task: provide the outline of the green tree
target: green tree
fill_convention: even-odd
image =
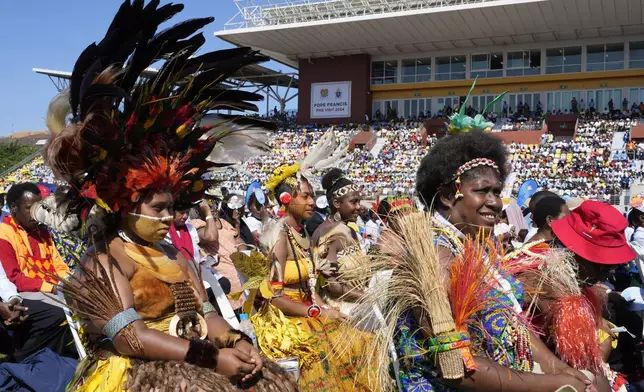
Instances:
[[[17,140],[13,142],[4,144],[0,144],[0,172],[3,172],[8,169],[15,165],[29,156],[39,150],[36,146],[19,143]]]

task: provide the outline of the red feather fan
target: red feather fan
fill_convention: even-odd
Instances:
[[[588,370],[592,372],[597,372],[603,363],[599,348],[597,332],[597,324],[594,314],[593,306],[586,296],[572,295],[560,299],[550,306],[549,323],[552,329],[551,334],[554,340],[556,352],[561,359],[568,363],[574,368]]]

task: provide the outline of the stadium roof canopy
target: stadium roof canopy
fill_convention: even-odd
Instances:
[[[241,69],[226,81],[223,85],[229,88],[234,89],[244,88],[249,89],[253,92],[263,92],[266,96],[266,114],[268,114],[270,109],[270,97],[279,103],[280,111],[284,111],[286,103],[298,96],[299,83],[295,72],[284,72],[276,71],[261,65],[256,64],[247,66]],[[71,76],[71,72],[60,71],[37,68],[33,68],[34,72],[48,76],[59,92],[68,87]],[[152,77],[159,71],[153,68],[149,68],[143,71],[143,77]],[[277,87],[283,87],[281,91]]]
[[[299,59],[306,59],[367,53],[375,56],[436,51],[463,48],[487,47],[497,45],[518,44],[640,34],[644,33],[644,2],[640,0],[234,0],[240,11],[215,36],[236,45],[252,47],[289,66],[296,67]]]
[[[298,88],[298,81],[294,73],[284,73],[270,69],[261,65],[255,64],[243,68],[227,80],[228,87],[246,87],[250,84],[254,85],[273,86]],[[68,82],[71,77],[71,72],[60,71],[37,68],[33,68],[34,72],[48,76],[56,86],[60,90],[68,86]],[[142,74],[146,77],[150,77],[155,75],[159,70],[152,68],[147,68]]]

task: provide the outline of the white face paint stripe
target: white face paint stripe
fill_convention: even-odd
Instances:
[[[128,214],[132,216],[144,218],[152,220],[166,222],[171,221],[175,218],[173,216],[155,217],[147,215],[133,213],[129,212]]]

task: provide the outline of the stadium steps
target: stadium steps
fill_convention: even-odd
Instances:
[[[615,132],[614,135],[612,143],[611,150],[612,151],[614,152],[619,150],[620,151],[624,149],[624,136],[625,132]]]
[[[644,184],[640,184],[638,180],[637,180],[631,185],[630,192],[630,196],[632,196],[633,197],[637,195],[644,194]],[[630,201],[630,197],[629,196],[629,200],[626,200],[625,203],[626,205]]]
[[[378,138],[374,146],[371,150],[370,153],[371,153],[373,157],[377,157],[387,141],[387,138]]]

